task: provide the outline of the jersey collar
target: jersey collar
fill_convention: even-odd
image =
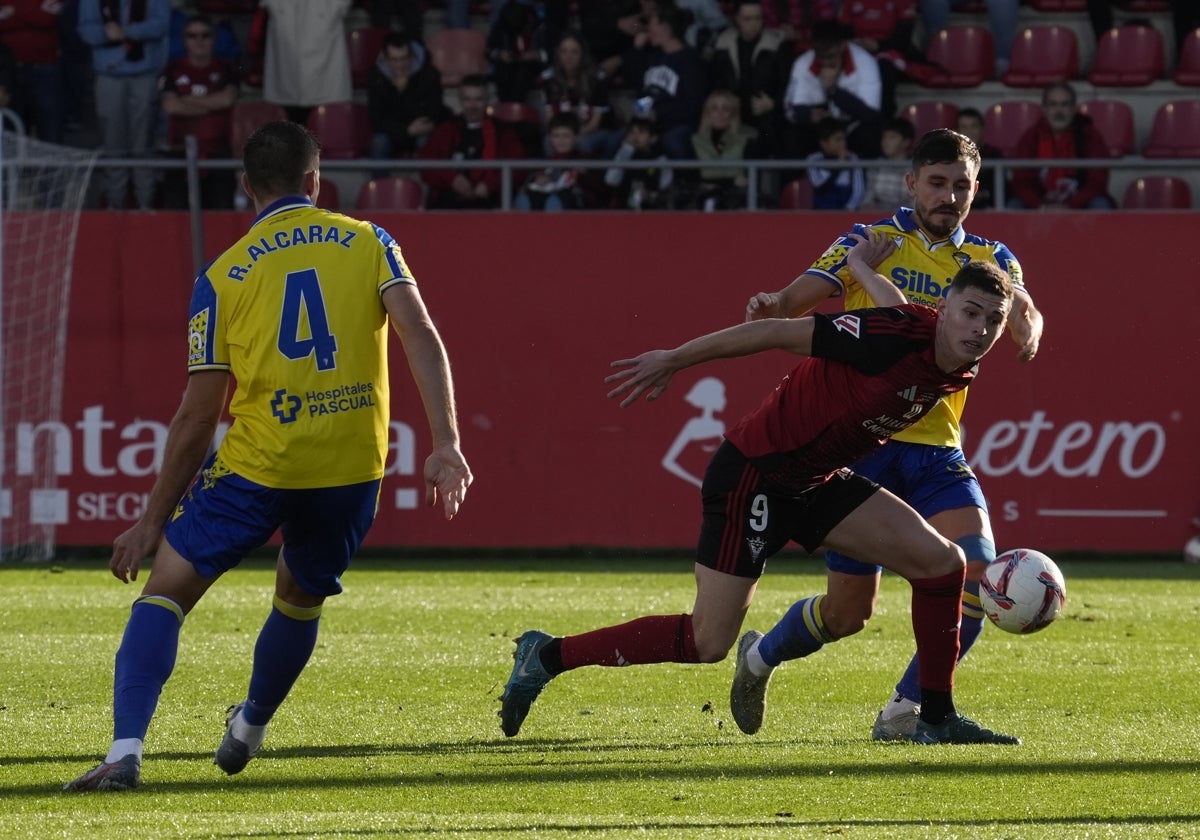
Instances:
[[[255,219],[251,226],[256,225],[265,219],[278,213],[297,208],[306,206],[310,207],[314,206],[311,200],[305,196],[286,196],[275,201],[266,207]]]
[[[894,217],[895,222],[903,231],[913,231],[919,233],[931,248],[947,241],[951,242],[956,248],[960,248],[965,240],[966,233],[961,225],[953,231],[947,240],[940,240],[936,242],[931,242],[919,226],[912,208],[900,207]]]

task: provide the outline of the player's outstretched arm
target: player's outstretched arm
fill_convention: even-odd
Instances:
[[[647,400],[655,400],[665,392],[674,374],[684,369],[716,359],[746,356],[772,349],[781,349],[803,355],[811,355],[814,320],[810,317],[798,319],[771,319],[748,322],[694,339],[672,350],[652,350],[630,359],[614,361],[611,366],[620,370],[604,378],[607,384],[617,384],[608,394],[609,398],[622,397],[621,407],[632,405],[644,394]]]
[[[1043,316],[1034,304],[1029,294],[1023,289],[1015,289],[1013,308],[1008,318],[1008,323],[1011,336],[1019,348],[1018,358],[1022,361],[1030,361],[1037,355],[1044,326]]]
[[[138,521],[114,541],[110,565],[111,574],[126,583],[136,580],[142,561],[153,553],[161,537],[162,529],[207,456],[225,404],[230,375],[223,371],[199,371],[190,375],[180,406],[170,424],[164,450],[162,467],[149,496],[144,511]]]
[[[759,292],[749,299],[746,309],[745,321],[753,321],[772,318],[792,318],[806,315],[833,293],[834,289],[830,282],[810,274],[802,274],[786,287],[778,292]]]
[[[448,357],[440,337],[415,286],[401,283],[386,290],[382,299],[393,325],[403,344],[411,372],[423,402],[433,441],[433,451],[425,462],[424,475],[427,505],[434,506],[441,499],[446,519],[452,519],[464,501],[467,490],[474,478],[460,448],[453,385]]]

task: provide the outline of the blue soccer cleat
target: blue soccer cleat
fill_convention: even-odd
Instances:
[[[513,737],[517,735],[523,722],[527,716],[531,705],[552,677],[541,664],[539,652],[554,637],[541,631],[529,630],[516,639],[517,646],[513,656],[515,663],[501,699],[502,706],[499,713],[502,730],[507,737]]]

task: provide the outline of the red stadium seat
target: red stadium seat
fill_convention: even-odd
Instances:
[[[310,112],[306,125],[321,141],[323,159],[351,159],[365,157],[369,148],[371,132],[366,106],[356,102],[340,102],[319,105]]]
[[[1043,87],[1052,83],[1070,81],[1079,75],[1079,47],[1077,34],[1069,27],[1053,25],[1036,25],[1026,27],[1019,32],[1012,46],[1009,69],[1000,79],[1008,87]]]
[[[383,42],[389,33],[389,29],[368,27],[350,30],[347,34],[347,39],[353,87],[361,89],[366,87],[370,69],[375,65],[380,53]]]
[[[930,101],[915,102],[902,109],[898,116],[907,120],[913,124],[915,137],[919,139],[927,131],[938,128],[955,128],[959,109],[954,103],[943,101]]]
[[[1156,111],[1149,138],[1142,150],[1142,154],[1147,157],[1164,158],[1200,158],[1200,100],[1176,100],[1162,104]]]
[[[424,208],[424,190],[421,184],[412,178],[401,176],[375,178],[365,183],[360,187],[355,206],[356,210],[418,210]]]
[[[433,32],[426,37],[426,44],[432,63],[440,71],[443,88],[457,87],[465,76],[488,73],[488,62],[486,56],[486,34],[480,30],[470,29],[448,28]]]
[[[811,210],[813,205],[812,188],[810,181],[806,178],[800,178],[788,182],[782,189],[779,200],[779,208],[789,210]]]
[[[259,127],[269,122],[287,120],[286,110],[280,105],[260,100],[237,100],[231,110],[231,124],[230,135],[233,157],[240,157],[245,140]]]
[[[1125,102],[1114,100],[1096,100],[1079,104],[1078,112],[1088,116],[1104,138],[1108,146],[1110,157],[1120,157],[1134,153],[1136,145],[1134,112],[1131,106]]]
[[[1185,37],[1173,78],[1175,83],[1184,86],[1200,86],[1200,29],[1194,29]]]
[[[1099,86],[1130,87],[1147,85],[1163,76],[1165,71],[1164,45],[1162,35],[1150,25],[1125,25],[1110,29],[1098,39],[1096,55],[1088,79],[1092,84]]]
[[[962,88],[975,87],[993,78],[995,61],[994,40],[991,31],[981,26],[966,25],[949,27],[935,34],[930,40],[925,52],[926,61],[940,67],[946,71],[922,82],[926,87],[939,88]]]
[[[1125,12],[1132,13],[1166,13],[1171,11],[1171,0],[1124,0],[1122,7]],[[1179,2],[1186,3],[1191,0],[1179,0]]]
[[[1016,157],[1015,150],[1018,142],[1025,132],[1041,118],[1042,112],[1040,105],[1024,100],[1013,100],[996,103],[984,112],[984,134],[985,142],[998,148],[1004,157]]]
[[[1192,200],[1190,186],[1185,180],[1171,176],[1148,176],[1131,182],[1127,188],[1122,203],[1122,208],[1138,210],[1151,209],[1192,209]]]
[[[340,211],[340,191],[335,181],[323,178],[319,189],[316,206],[322,209],[336,211]]]
[[[496,120],[507,122],[530,123],[539,126],[541,121],[538,110],[533,106],[524,102],[497,102],[489,107],[489,113]]]

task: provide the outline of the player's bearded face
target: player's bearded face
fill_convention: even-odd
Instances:
[[[969,212],[977,186],[975,164],[962,160],[949,163],[928,164],[922,167],[916,175],[909,173],[907,180],[913,199],[913,206],[918,221],[923,229],[934,238],[943,238],[948,236],[963,223]]]

